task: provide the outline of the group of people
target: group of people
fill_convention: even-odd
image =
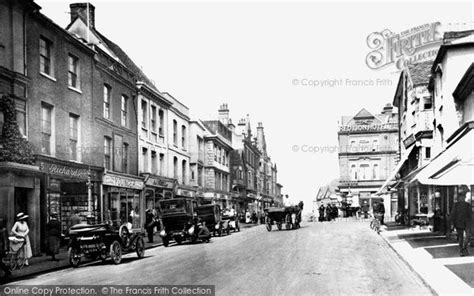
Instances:
[[[328,221],[330,221],[336,219],[338,216],[338,209],[335,205],[327,204],[326,206],[323,204],[322,203],[318,210],[319,212],[319,222]]]

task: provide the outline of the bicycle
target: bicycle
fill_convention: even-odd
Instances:
[[[6,266],[8,266],[10,271],[17,269],[22,269],[25,264],[26,260],[25,255],[24,246],[26,242],[24,238],[19,238],[12,236],[14,237],[9,237],[9,250],[6,255],[2,260]]]
[[[376,234],[380,234],[380,225],[381,227],[380,219],[382,214],[375,214],[374,213],[373,218],[370,222],[370,228],[375,231],[378,233]]]

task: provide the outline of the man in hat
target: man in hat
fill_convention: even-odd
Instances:
[[[458,200],[453,206],[451,213],[451,220],[456,230],[458,236],[458,240],[460,251],[460,256],[469,256],[468,246],[470,239],[472,217],[471,200],[471,193],[467,187],[463,187],[460,191],[458,196]]]
[[[149,243],[153,243],[153,242],[154,236],[153,238],[154,233],[154,229],[156,225],[155,216],[152,209],[151,210],[150,208],[146,210],[145,223],[145,227],[147,234]]]
[[[52,213],[50,217],[50,221],[48,222],[46,226],[46,230],[48,242],[48,246],[50,254],[52,257],[52,261],[57,261],[56,256],[59,252],[61,236],[61,225],[59,221],[58,220],[58,214],[56,213]]]
[[[5,222],[3,219],[0,219],[0,267],[4,272],[4,276],[7,277],[11,275],[11,273],[9,269],[4,263],[2,259],[6,256],[6,252],[8,251],[8,233],[6,229]]]

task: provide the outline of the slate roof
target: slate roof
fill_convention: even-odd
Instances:
[[[125,66],[137,76],[138,80],[144,82],[151,88],[157,92],[160,93],[152,81],[146,75],[133,61],[118,45],[106,38],[106,37],[96,30],[95,31],[99,36],[106,44],[115,54]]]
[[[433,64],[433,61],[424,61],[426,62],[422,62],[408,65],[408,69],[413,85],[416,86],[422,84],[428,84],[429,82],[431,72],[431,68]]]

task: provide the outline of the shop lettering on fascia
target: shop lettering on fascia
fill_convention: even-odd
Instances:
[[[133,179],[129,177],[127,177],[116,175],[111,175],[109,173],[105,174],[104,173],[103,181],[103,185],[108,186],[119,187],[131,189],[142,190],[144,186],[144,184],[143,180],[139,179]]]
[[[395,129],[397,128],[396,124],[390,123],[386,123],[384,124],[377,124],[373,125],[369,124],[349,125],[345,125],[340,127],[340,132],[376,132]]]
[[[103,177],[103,197],[104,211],[103,213],[105,221],[115,226],[126,225],[132,229],[141,229],[144,222],[145,221],[144,216],[145,211],[144,207],[143,198],[144,181],[140,178],[136,178],[129,176],[125,176],[109,172],[106,172]]]
[[[66,232],[72,224],[70,218],[73,213],[77,211],[80,218],[85,222],[88,218],[94,221],[98,221],[101,204],[100,203],[100,187],[102,168],[96,167],[92,167],[87,165],[59,160],[45,156],[39,155],[37,158],[36,164],[44,175],[41,181],[41,186],[44,190],[45,198],[43,203],[41,203],[41,213],[44,219],[48,220],[51,213],[58,213],[62,231]]]

